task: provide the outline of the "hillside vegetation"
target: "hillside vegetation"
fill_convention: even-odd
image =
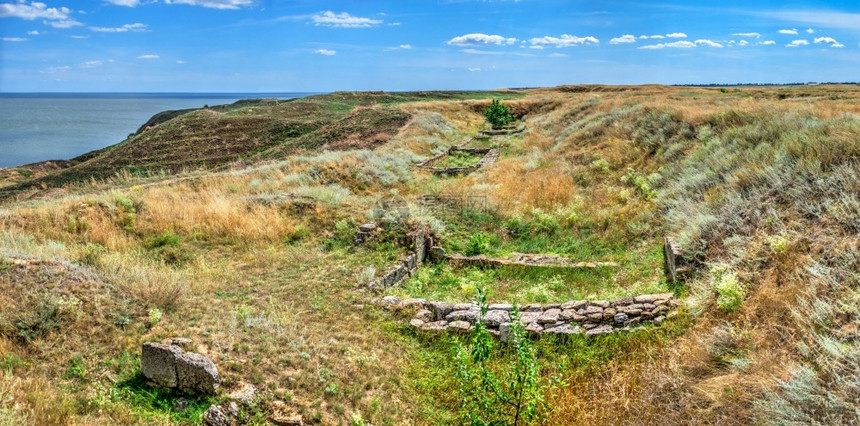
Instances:
[[[29,176],[5,170],[0,228],[0,424],[197,424],[206,408],[246,382],[259,389],[254,402],[241,410],[247,424],[265,424],[273,413],[300,415],[306,424],[457,424],[461,405],[453,355],[459,337],[418,334],[400,314],[377,309],[362,284],[383,272],[405,253],[397,226],[359,248],[351,241],[358,226],[371,220],[379,197],[402,196],[411,206],[410,224],[435,231],[447,252],[507,256],[515,252],[563,255],[577,261],[617,262],[619,267],[586,271],[454,268],[445,264],[429,266],[387,294],[467,303],[481,286],[490,303],[553,303],[579,298],[604,299],[671,291],[685,301],[677,315],[660,326],[596,337],[542,338],[534,343],[543,376],[556,379],[537,418],[547,424],[852,424],[860,413],[860,88],[853,86],[719,88],[565,86],[557,88],[495,93],[334,94],[286,102],[253,101],[165,116],[120,144]],[[191,398],[185,410],[175,408],[182,395],[148,388],[140,375],[140,343],[176,336],[187,337],[219,366],[226,392],[214,398]],[[525,133],[501,139],[499,161],[470,175],[441,178],[414,166],[488,127],[483,110],[501,95]],[[663,237],[675,237],[692,269],[681,284],[670,283],[663,270]],[[423,195],[476,196],[486,202],[467,208],[427,209],[418,202]],[[497,344],[492,362],[504,366],[515,354]]]

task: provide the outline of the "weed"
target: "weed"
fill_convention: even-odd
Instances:
[[[717,294],[717,305],[726,312],[733,312],[737,310],[743,302],[746,296],[746,288],[738,279],[737,273],[730,270],[728,265],[717,265],[711,268],[711,278],[714,290]]]
[[[464,253],[468,256],[473,256],[483,254],[487,254],[490,250],[490,241],[486,234],[479,233],[472,235],[469,239],[469,243]]]
[[[162,318],[163,314],[161,310],[157,308],[153,308],[148,311],[147,315],[148,319],[148,323],[150,327],[155,327],[159,323]]]

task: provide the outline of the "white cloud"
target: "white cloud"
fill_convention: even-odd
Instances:
[[[515,38],[507,38],[500,35],[491,35],[480,33],[473,33],[455,37],[446,42],[448,45],[461,46],[495,45],[509,45],[514,43],[518,40]]]
[[[63,20],[68,19],[71,10],[65,7],[55,8],[48,8],[46,4],[39,2],[28,2],[19,0],[18,3],[8,3],[0,4],[0,17],[15,17],[27,20],[43,19],[52,20]]]
[[[97,32],[121,33],[124,32],[140,32],[147,31],[147,25],[140,23],[136,23],[132,24],[126,24],[120,27],[113,28],[107,27],[90,27],[90,30]]]
[[[81,26],[84,24],[73,19],[67,19],[65,20],[43,21],[44,24],[49,25],[55,28],[62,29],[70,28],[76,26]]]
[[[725,47],[721,44],[707,39],[700,39],[695,41],[696,46],[697,45],[719,48]]]
[[[635,43],[636,42],[636,38],[632,35],[628,34],[618,37],[613,38],[610,40],[610,44]]]
[[[776,43],[776,42],[772,40],[769,40],[762,42],[759,44],[766,45],[775,45]]]
[[[90,61],[84,62],[80,64],[79,65],[80,68],[95,68],[100,66],[104,64],[104,61],[100,60],[96,60],[94,61]]]
[[[642,35],[638,38],[643,39],[663,39],[666,37],[662,35],[652,35],[650,36],[646,35]]]
[[[133,7],[135,7],[140,4],[140,0],[105,0],[107,3],[120,6]]]
[[[2,41],[7,42],[23,42],[28,40],[27,38],[17,37],[2,37]]]
[[[183,60],[178,60],[177,59],[176,64],[184,64],[187,63]]]
[[[781,34],[793,35],[797,35],[798,33],[797,29],[793,29],[781,29],[777,32]]]
[[[568,55],[556,52],[549,55],[549,57],[568,57]]]
[[[839,43],[834,39],[830,37],[819,37],[814,39],[814,43],[818,44],[819,43],[823,43],[830,44],[830,47],[839,48],[844,47],[844,45]]]
[[[639,47],[639,49],[647,49],[651,50],[669,48],[691,48],[696,47],[695,43],[687,41],[675,41],[677,42],[665,43],[661,43],[654,45],[648,45]]]
[[[811,28],[807,28],[805,31],[809,34],[813,34],[815,31],[815,30]]]
[[[87,39],[91,37],[88,35],[72,35],[71,38],[78,39]]]
[[[408,44],[402,44],[398,46],[400,47],[398,48],[402,49],[407,50],[412,48],[412,46]]]
[[[140,56],[139,55],[138,59],[151,60],[160,58],[159,55],[153,54],[145,54]]]
[[[467,68],[468,71],[473,72],[478,72],[482,70],[481,68],[475,68],[469,67],[471,68]]]
[[[688,36],[684,33],[680,32],[675,32],[677,33],[672,33],[666,34],[666,37],[671,38],[685,38]]]
[[[392,47],[388,47],[383,50],[385,51],[404,50],[408,50],[412,49],[412,46],[408,44],[400,44],[402,45]]]
[[[745,37],[749,37],[760,38],[762,34],[755,32],[745,32],[743,33],[733,33],[732,35],[736,36]]]
[[[69,66],[60,66],[58,67],[48,67],[40,71],[41,73],[48,74],[53,74],[70,70],[72,68]]]
[[[785,46],[787,47],[797,47],[806,45],[810,45],[808,41],[804,39],[800,39],[798,40],[794,40],[790,43]]]
[[[314,53],[326,56],[331,56],[336,55],[337,52],[333,50],[325,49],[317,49],[319,50],[315,50]]]
[[[255,0],[165,0],[165,4],[176,4],[198,6],[217,9],[238,9],[243,6],[249,6],[253,4]]]
[[[346,28],[363,28],[375,26],[381,24],[382,20],[353,16],[346,12],[338,13],[337,14],[331,11],[326,11],[319,14],[314,15],[310,18],[316,26],[322,26]]]
[[[35,30],[31,31],[28,31],[27,34],[30,35],[38,35],[40,34],[39,31]]]
[[[592,36],[581,37],[568,35],[569,34],[564,34],[560,37],[556,37],[546,36],[538,38],[533,38],[528,41],[533,45],[531,46],[553,46],[557,48],[591,44],[599,44],[599,40]]]
[[[749,43],[745,40],[740,40],[742,41],[738,42],[738,45],[743,46],[749,45],[747,44]]]
[[[468,54],[485,55],[502,55],[503,53],[504,52],[491,51],[487,51],[475,49],[461,49],[460,52]]]

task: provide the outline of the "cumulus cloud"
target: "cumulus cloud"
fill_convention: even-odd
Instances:
[[[30,35],[38,35],[40,34],[39,31],[35,30],[31,31],[28,31],[27,34]]]
[[[97,32],[121,33],[124,32],[140,32],[147,31],[147,25],[140,23],[136,23],[132,24],[126,24],[120,27],[110,28],[112,27],[90,27],[90,30]]]
[[[736,36],[745,37],[749,37],[760,38],[762,34],[755,32],[745,32],[743,33],[733,33],[732,35]]]
[[[813,34],[815,31],[815,30],[811,28],[807,28],[805,31],[809,34]]]
[[[684,33],[680,32],[674,32],[676,33],[672,33],[666,34],[667,39],[668,38],[685,38],[688,36]]]
[[[652,36],[644,35],[640,35],[639,39],[662,39],[666,38],[662,35],[650,35]]]
[[[723,47],[723,45],[714,41],[706,39],[700,39],[695,41],[696,45],[712,47],[721,48]]]
[[[560,53],[553,53],[547,56],[551,57],[568,57],[568,55]]]
[[[491,35],[480,33],[473,33],[455,37],[447,41],[447,45],[462,46],[496,45],[509,45],[514,43],[518,40],[515,38],[507,38],[500,35]]]
[[[472,72],[478,72],[482,70],[481,68],[473,67],[475,68],[471,67],[466,69],[469,71]]]
[[[105,0],[107,3],[120,6],[133,7],[135,7],[140,4],[140,0]]]
[[[560,37],[556,37],[546,36],[537,38],[533,38],[529,40],[532,46],[538,46],[542,47],[553,46],[557,48],[591,44],[599,44],[599,40],[592,36],[581,37],[568,35],[569,34],[564,34]]]
[[[768,40],[760,43],[760,44],[765,45],[775,45],[776,43],[776,42],[772,40]]]
[[[378,20],[369,18],[353,16],[346,12],[339,13],[335,13],[331,11],[326,11],[312,16],[311,19],[316,26],[322,26],[346,28],[363,28],[376,26],[382,23],[382,20]]]
[[[747,44],[749,43],[745,40],[740,40],[742,41],[738,42],[738,45],[743,46],[749,45]]]
[[[392,47],[388,47],[384,49],[385,51],[404,50],[409,50],[413,47],[412,46],[408,44],[400,44],[402,45]]]
[[[74,19],[67,19],[65,20],[43,21],[44,24],[49,25],[55,28],[64,29],[82,25],[84,24]]]
[[[253,4],[255,0],[165,0],[165,4],[174,4],[198,6],[217,9],[238,9],[244,6],[249,6]]]
[[[326,56],[332,56],[336,55],[337,52],[333,50],[325,49],[317,49],[319,50],[315,50],[314,53]]]
[[[2,37],[2,41],[7,42],[23,42],[28,40],[27,38],[17,37]]]
[[[17,3],[8,3],[0,4],[0,17],[14,17],[29,20],[41,19],[52,20],[64,20],[68,19],[71,12],[69,8],[65,7],[55,8],[48,8],[46,4],[39,2],[32,2],[20,1]]]
[[[160,57],[159,55],[153,54],[145,54],[140,56],[139,55],[138,59],[146,60],[150,60],[159,59]]]
[[[639,47],[639,49],[645,49],[652,50],[668,48],[691,48],[696,47],[695,43],[687,41],[675,41],[677,42],[665,43],[661,43],[653,45],[648,45]]]
[[[778,32],[781,34],[793,35],[797,35],[798,33],[797,29],[793,29],[795,28],[791,29],[780,29]]]
[[[79,65],[80,68],[86,68],[84,69],[95,68],[104,65],[104,61],[100,60],[93,60],[95,61],[90,61],[84,62],[80,64]]]
[[[788,47],[797,47],[802,46],[809,45],[808,41],[804,39],[797,39],[799,40],[794,40],[785,46]]]
[[[40,71],[41,73],[48,74],[53,74],[67,71],[71,69],[71,67],[69,66],[61,66],[57,67],[48,67]]]
[[[830,44],[830,47],[839,48],[844,47],[844,45],[838,42],[834,39],[830,37],[819,37],[814,39],[814,43],[818,44],[821,43]]]
[[[619,37],[612,38],[610,41],[610,44],[636,43],[636,39],[633,35],[627,34],[626,34]]]

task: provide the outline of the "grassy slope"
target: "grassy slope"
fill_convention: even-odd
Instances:
[[[751,421],[850,422],[857,403],[858,266],[860,93],[853,87],[705,89],[649,87],[537,90],[510,104],[525,117],[528,133],[505,142],[501,159],[492,168],[464,177],[436,178],[410,165],[460,141],[481,125],[481,102],[444,99],[403,105],[415,118],[393,138],[377,148],[307,154],[238,171],[190,175],[170,185],[135,185],[145,180],[126,176],[82,189],[81,195],[6,205],[0,212],[0,245],[3,251],[69,259],[96,273],[94,279],[70,292],[51,285],[51,271],[1,264],[0,285],[8,295],[0,324],[0,395],[0,418],[45,423],[192,422],[209,401],[195,401],[192,410],[178,414],[167,408],[177,395],[153,395],[137,384],[139,342],[177,335],[192,337],[220,366],[228,389],[247,381],[261,388],[259,403],[246,414],[259,422],[278,400],[309,422],[343,423],[360,418],[375,424],[456,423],[457,398],[448,340],[418,337],[393,316],[363,305],[367,295],[356,286],[394,260],[403,250],[384,240],[356,250],[348,248],[356,225],[365,221],[377,197],[395,191],[409,200],[426,193],[486,195],[489,209],[474,211],[424,211],[415,218],[443,233],[447,250],[466,251],[479,233],[489,240],[485,252],[502,255],[515,251],[557,253],[584,260],[612,260],[622,264],[618,270],[579,274],[426,269],[396,293],[467,301],[477,282],[489,285],[491,301],[558,301],[573,297],[605,298],[670,288],[662,275],[661,236],[675,235],[701,267],[679,291],[690,301],[680,317],[663,327],[625,335],[538,344],[545,373],[560,372],[569,385],[550,397],[558,410],[546,414],[550,423],[615,424],[632,419],[648,423],[746,423]],[[747,291],[737,312],[717,308],[712,265],[734,272]],[[22,318],[50,329],[28,342],[21,337]],[[332,94],[348,106],[355,94]],[[277,201],[298,198],[315,200],[309,204]],[[30,310],[5,308],[26,301]],[[157,307],[164,315],[156,322],[150,313]],[[20,282],[32,282],[24,294]]]

